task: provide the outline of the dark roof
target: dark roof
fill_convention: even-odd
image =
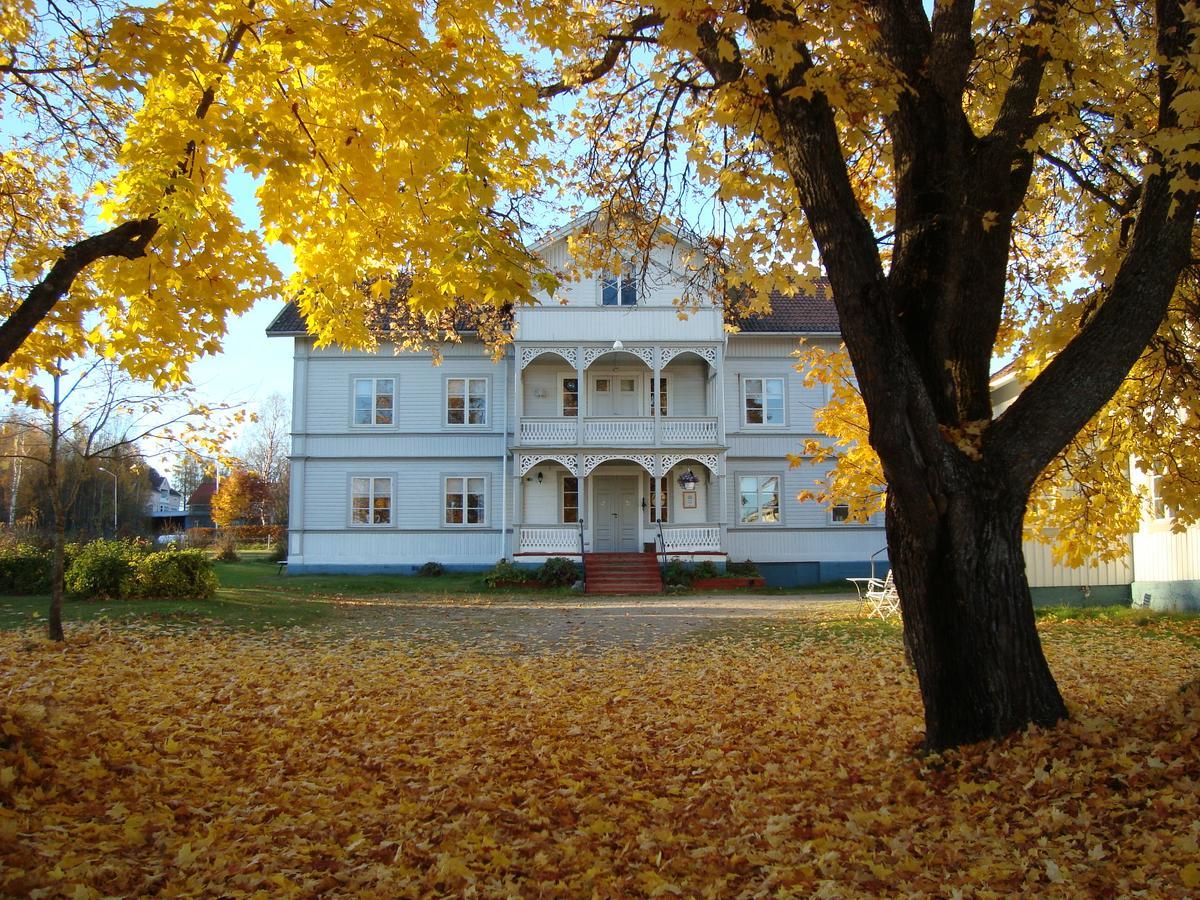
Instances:
[[[204,506],[211,505],[213,495],[215,494],[217,487],[215,479],[207,478],[198,485],[189,498],[187,503],[188,507]]]
[[[163,475],[158,472],[154,467],[148,467],[147,474],[152,490],[156,491],[160,490],[162,484],[165,479]]]
[[[726,317],[729,324],[736,325],[744,333],[840,333],[840,324],[828,282],[823,279],[816,282],[812,292],[783,293],[773,290],[770,295],[771,309],[769,313],[748,315],[731,311]]]
[[[770,313],[749,315],[730,311],[726,317],[729,323],[738,326],[743,333],[839,333],[841,328],[827,280],[817,281],[812,292],[782,293],[778,291],[771,291],[771,309]],[[294,336],[307,334],[305,321],[296,303],[288,302],[265,330],[268,336]],[[471,308],[464,308],[455,317],[455,330],[473,333],[478,324],[472,320]],[[387,329],[382,327],[380,336],[384,336]]]

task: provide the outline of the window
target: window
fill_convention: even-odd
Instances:
[[[668,416],[668,384],[667,379],[664,375],[655,385],[655,379],[651,378],[652,395],[649,401],[650,415],[654,415],[654,396],[658,397],[659,416]]]
[[[488,383],[486,378],[449,378],[447,384],[446,424],[451,425],[487,425],[487,387]]]
[[[655,499],[654,486],[654,479],[650,477],[646,495],[652,499],[649,510],[649,522],[668,522],[669,498],[668,490],[670,481],[666,478],[661,480],[662,489]]]
[[[562,383],[561,397],[562,399],[562,416],[578,416],[578,378],[563,378]]]
[[[632,306],[637,304],[637,298],[638,286],[636,276],[629,271],[620,275],[606,275],[602,282],[602,305],[609,306]]]
[[[444,523],[451,526],[474,525],[482,525],[486,523],[485,493],[485,478],[481,476],[474,477],[449,477],[445,479]]]
[[[608,378],[597,378],[595,381],[595,389],[597,393],[605,393],[609,392],[609,387],[610,383]]]
[[[1165,504],[1161,492],[1161,483],[1164,476],[1157,474],[1152,474],[1150,480],[1150,501],[1152,518],[1159,520],[1173,518],[1174,512],[1172,508]]]
[[[849,507],[845,504],[837,504],[830,508],[830,519],[832,523],[845,523],[849,521]]]
[[[743,524],[777,524],[780,520],[779,495],[779,476],[743,476],[739,478],[740,514],[739,521]]]
[[[562,480],[562,523],[567,524],[576,524],[579,519],[579,487],[578,478],[574,476],[564,476]]]
[[[395,380],[391,378],[356,378],[354,382],[354,401],[353,424],[358,426],[394,425]]]
[[[784,425],[784,378],[745,378],[744,383],[744,409],[745,425]]]
[[[385,526],[391,524],[391,497],[392,479],[388,477],[352,477],[351,482],[351,524],[362,526]]]

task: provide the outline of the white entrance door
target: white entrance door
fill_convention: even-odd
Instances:
[[[594,479],[593,498],[593,549],[597,552],[636,552],[638,548],[638,478],[634,476],[599,476]]]

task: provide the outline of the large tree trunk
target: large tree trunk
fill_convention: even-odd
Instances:
[[[1036,627],[1020,541],[1025,498],[1009,495],[1003,484],[968,465],[959,467],[953,486],[935,506],[931,522],[929,505],[915,511],[905,509],[901,492],[890,492],[887,513],[888,544],[903,613],[905,640],[920,682],[926,725],[925,747],[932,751],[1009,734],[1030,724],[1049,725],[1067,717],[1067,710],[1043,654]]]
[[[53,641],[63,641],[65,637],[62,620],[62,610],[64,594],[65,554],[65,526],[64,517],[55,510],[54,538],[52,556],[52,591],[47,623],[48,638]]]

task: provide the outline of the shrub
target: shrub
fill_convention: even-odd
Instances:
[[[693,576],[691,569],[680,560],[671,560],[665,567],[663,575],[664,583],[669,586],[682,587],[686,587],[690,586]]]
[[[132,573],[134,560],[145,553],[145,543],[97,540],[79,547],[65,573],[65,587],[67,592],[88,599],[119,599],[122,595],[122,586]]]
[[[272,549],[268,557],[270,562],[278,563],[286,560],[288,555],[287,545],[285,541],[278,541]]]
[[[27,594],[40,594],[49,592],[51,587],[51,553],[29,544],[17,544],[0,550],[0,594],[16,595]]]
[[[691,571],[690,580],[713,578],[721,576],[721,572],[712,561],[706,560],[695,565]]]
[[[236,541],[232,535],[221,534],[212,546],[214,557],[216,560],[224,562],[236,562],[241,559],[237,551]]]
[[[205,548],[211,545],[215,534],[214,529],[193,527],[187,530],[185,536],[186,546],[196,548]]]
[[[132,561],[131,572],[123,585],[125,596],[132,598],[177,599],[207,599],[215,594],[218,582],[211,562],[205,552],[197,549],[185,550],[170,549],[137,557]]]
[[[740,563],[731,562],[726,564],[726,574],[744,577],[759,577],[760,573],[756,565],[748,559]]]
[[[418,568],[416,575],[424,577],[439,577],[444,574],[445,569],[443,565],[434,561],[429,561]]]
[[[541,584],[549,587],[570,586],[580,579],[580,571],[578,565],[572,560],[561,557],[555,557],[547,560],[536,572],[536,579]]]
[[[484,575],[484,582],[489,587],[498,587],[508,583],[525,581],[529,579],[529,574],[511,563],[506,559],[501,559],[491,570]]]

